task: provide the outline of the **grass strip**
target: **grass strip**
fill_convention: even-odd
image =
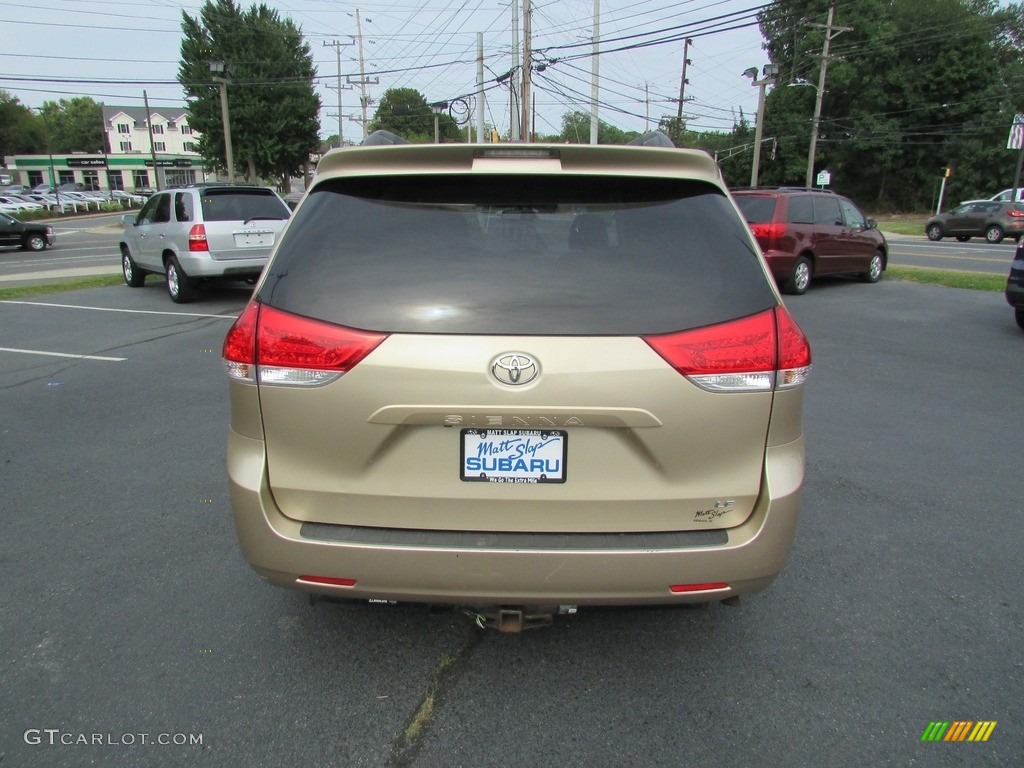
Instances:
[[[956,288],[996,292],[1004,292],[1007,279],[1005,275],[977,272],[905,266],[896,266],[890,264],[884,274],[886,279],[894,279]]]
[[[12,287],[8,288],[0,288],[0,300],[18,299],[35,296],[94,288],[106,287],[123,284],[123,278],[118,274],[84,278],[55,283],[46,283]]]

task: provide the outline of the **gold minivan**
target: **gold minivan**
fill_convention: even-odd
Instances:
[[[275,585],[349,598],[448,604],[530,612],[580,605],[708,603],[763,589],[784,569],[794,537],[804,474],[803,386],[812,365],[808,341],[782,303],[760,252],[707,153],[666,147],[523,144],[401,144],[339,149],[325,156],[264,271],[253,298],[227,334],[223,349],[231,400],[228,465],[234,521],[243,554],[258,574]]]

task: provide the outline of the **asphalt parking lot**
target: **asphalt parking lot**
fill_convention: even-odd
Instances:
[[[801,522],[791,564],[771,589],[733,608],[716,604],[707,610],[594,610],[556,619],[554,627],[511,636],[479,630],[464,616],[408,606],[354,606],[305,598],[261,584],[239,555],[228,513],[224,455],[228,403],[219,354],[222,337],[249,294],[244,287],[213,290],[193,305],[174,306],[157,280],[140,291],[118,286],[0,303],[0,577],[0,766],[213,766],[303,765],[374,766],[1015,766],[1024,754],[1024,603],[1019,582],[1024,566],[1019,404],[1024,372],[1024,339],[1001,295],[882,280],[878,285],[826,279],[787,303],[812,341],[815,368],[806,392],[807,478]],[[985,743],[920,741],[933,721],[996,721]]]

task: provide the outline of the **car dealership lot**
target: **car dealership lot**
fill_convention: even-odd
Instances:
[[[260,583],[239,555],[228,513],[224,460],[228,399],[219,357],[220,339],[248,296],[246,289],[216,289],[185,309],[171,304],[159,282],[140,290],[114,287],[0,303],[0,569],[5,587],[0,594],[0,762],[6,765],[319,765],[413,766],[490,765],[1013,765],[1024,745],[1024,686],[1020,451],[1015,409],[1024,375],[1024,339],[1001,295],[883,281],[876,285],[827,279],[787,304],[812,341],[816,365],[807,390],[808,479],[792,563],[772,588],[734,608],[714,604],[709,610],[594,610],[557,618],[553,627],[512,636],[478,630],[463,616],[403,606],[318,604]],[[922,732],[934,720],[998,721],[985,743],[921,743]],[[195,743],[154,745],[160,735],[183,735]]]

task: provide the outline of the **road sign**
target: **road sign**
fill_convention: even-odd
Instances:
[[[829,171],[823,170],[818,173],[816,179],[816,185],[823,187],[829,185],[831,176]]]
[[[1012,125],[1011,126],[1006,147],[1008,149],[1015,149],[1020,150],[1024,145],[1024,114],[1016,114]]]

